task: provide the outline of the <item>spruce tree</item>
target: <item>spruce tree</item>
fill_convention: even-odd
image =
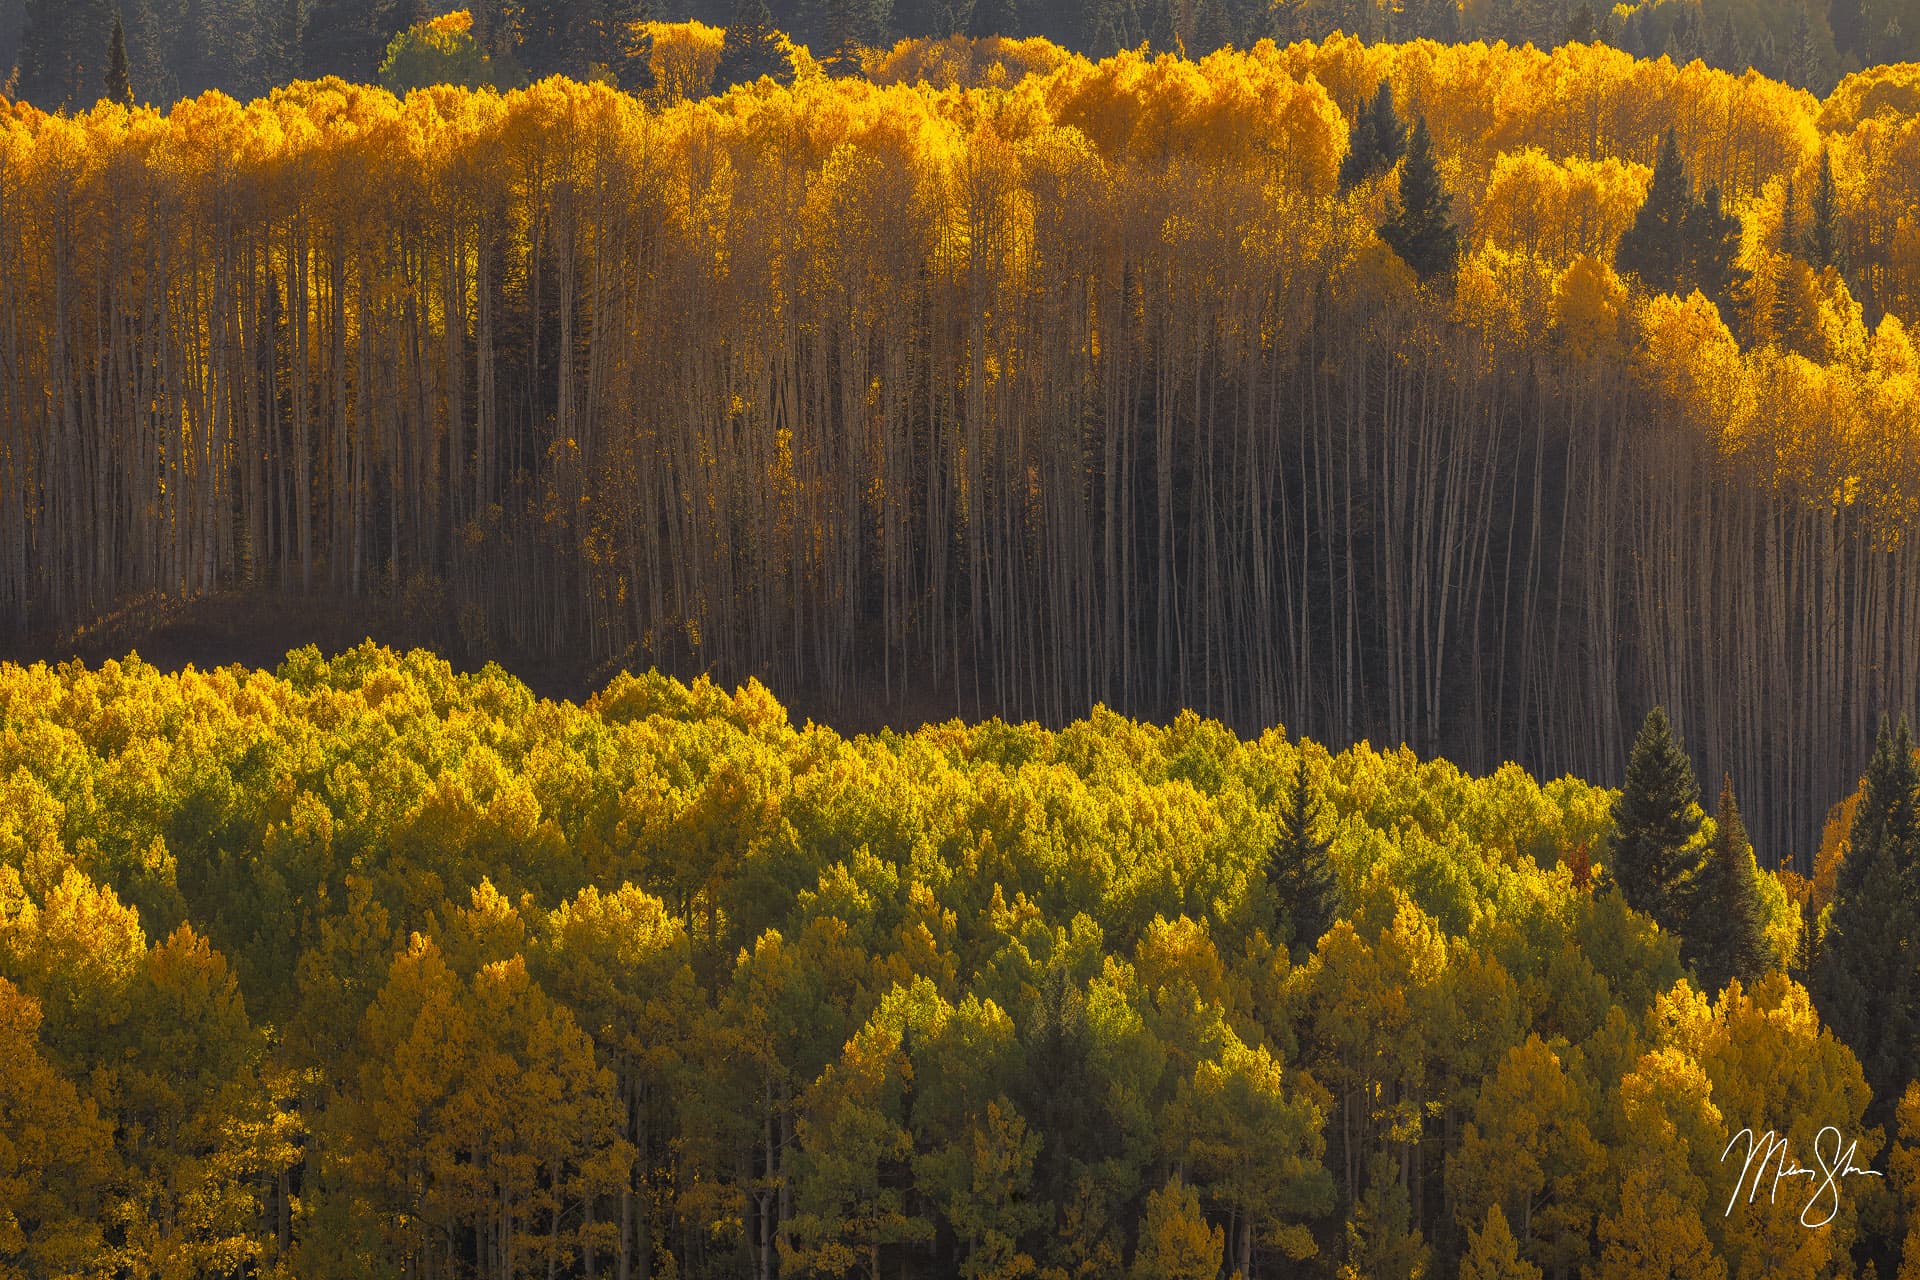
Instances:
[[[1391,169],[1405,151],[1405,131],[1395,111],[1390,84],[1383,79],[1368,104],[1357,112],[1349,133],[1349,151],[1342,164],[1339,178],[1341,190],[1350,190],[1366,180]]]
[[[1822,95],[1825,90],[1819,53],[1807,12],[1802,8],[1797,14],[1788,53],[1787,78],[1794,85]]]
[[[1458,234],[1450,218],[1451,198],[1442,188],[1424,115],[1416,117],[1401,173],[1399,197],[1391,209],[1389,221],[1379,228],[1380,237],[1424,280],[1451,273],[1459,257]]]
[[[1730,325],[1745,296],[1745,288],[1752,273],[1736,264],[1741,245],[1741,220],[1723,211],[1719,188],[1709,187],[1703,199],[1694,203],[1684,221],[1686,264],[1685,279],[1717,305]]]
[[[726,28],[722,52],[715,74],[714,85],[717,91],[737,84],[750,84],[767,75],[783,82],[791,80],[792,68],[772,26],[772,19],[765,0],[737,0],[733,15]]]
[[[1609,871],[1629,906],[1648,915],[1667,930],[1681,935],[1686,926],[1688,883],[1699,866],[1700,852],[1692,846],[1703,820],[1693,767],[1676,737],[1663,707],[1652,708],[1635,738],[1625,782],[1614,808],[1615,835]]]
[[[134,102],[127,59],[124,28],[120,17],[116,14],[110,40],[107,67],[103,80],[104,96],[106,100],[130,108]]]
[[[1810,222],[1804,242],[1805,255],[1810,264],[1818,270],[1833,267],[1844,275],[1846,267],[1844,247],[1839,237],[1836,214],[1836,196],[1830,154],[1824,146],[1821,155],[1818,181],[1810,203]]]
[[[1716,808],[1716,831],[1688,904],[1687,952],[1703,992],[1716,994],[1735,978],[1747,986],[1767,970],[1772,957],[1765,938],[1766,913],[1758,888],[1758,868],[1729,777],[1724,777]]]
[[[1657,292],[1677,292],[1682,282],[1687,243],[1686,222],[1693,205],[1690,187],[1673,130],[1667,130],[1655,163],[1648,194],[1633,223],[1620,239],[1615,256],[1620,272],[1637,276],[1648,289]]]
[[[1308,777],[1304,759],[1299,759],[1281,802],[1279,835],[1268,853],[1266,872],[1275,900],[1274,930],[1276,938],[1285,937],[1297,952],[1311,949],[1337,918],[1341,907],[1338,882],[1329,857],[1330,842],[1317,836],[1322,804]]]
[[[1865,779],[1815,960],[1813,990],[1823,1018],[1858,1057],[1873,1095],[1867,1122],[1884,1122],[1920,1059],[1920,894],[1916,893],[1916,856],[1920,854],[1920,771],[1915,768],[1912,736],[1903,721],[1896,732],[1883,725]]]
[[[1373,136],[1383,169],[1390,168],[1406,154],[1408,142],[1408,130],[1397,115],[1390,83],[1383,79],[1377,88],[1368,110],[1372,123]]]

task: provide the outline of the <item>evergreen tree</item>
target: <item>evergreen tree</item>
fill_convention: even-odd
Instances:
[[[1739,218],[1722,210],[1719,188],[1709,187],[1703,199],[1695,202],[1689,211],[1684,224],[1687,260],[1687,276],[1691,283],[1718,306],[1731,326],[1745,297],[1745,289],[1752,273],[1736,264],[1741,242],[1741,223]]]
[[[1266,872],[1276,900],[1275,937],[1288,939],[1296,951],[1309,951],[1336,920],[1341,908],[1339,884],[1329,858],[1330,842],[1315,834],[1320,824],[1321,801],[1308,777],[1304,759],[1297,759],[1294,775],[1282,798],[1279,835],[1268,854]]]
[[[1666,929],[1679,935],[1685,930],[1687,884],[1699,866],[1700,852],[1692,846],[1703,819],[1693,767],[1675,736],[1663,707],[1651,709],[1634,741],[1625,782],[1613,811],[1615,834],[1610,872],[1629,906],[1648,915]]]
[[[1825,88],[1820,56],[1809,17],[1803,8],[1797,14],[1788,52],[1787,77],[1790,83],[1818,94],[1824,93]]]
[[[1883,723],[1837,874],[1835,893],[1814,965],[1813,988],[1821,1013],[1837,1036],[1855,1050],[1872,1092],[1869,1121],[1883,1122],[1920,1060],[1920,895],[1916,894],[1916,854],[1920,854],[1920,771],[1915,768],[1913,739],[1904,721],[1895,732]]]
[[[1370,178],[1389,170],[1405,152],[1406,134],[1394,107],[1390,83],[1383,79],[1369,103],[1357,113],[1349,134],[1349,150],[1340,170],[1340,182],[1342,190],[1349,190]]]
[[[1805,255],[1810,264],[1819,270],[1832,266],[1844,275],[1846,268],[1845,251],[1838,232],[1835,188],[1830,153],[1823,146],[1818,181],[1810,203],[1810,222],[1804,243]]]
[[[129,74],[124,28],[120,17],[115,15],[109,47],[107,69],[103,79],[104,97],[109,101],[130,108],[135,102]]]
[[[1459,257],[1458,234],[1450,218],[1451,198],[1441,186],[1425,116],[1416,117],[1401,175],[1399,196],[1391,208],[1389,220],[1379,228],[1379,235],[1424,280],[1450,273]]]
[[[1701,990],[1714,995],[1736,978],[1746,987],[1767,970],[1772,957],[1765,938],[1766,915],[1758,890],[1758,869],[1729,776],[1724,779],[1716,807],[1716,833],[1698,877],[1689,909],[1688,957],[1694,965]]]
[[[1646,287],[1657,292],[1677,292],[1682,282],[1687,240],[1686,221],[1694,203],[1674,132],[1670,128],[1664,136],[1654,167],[1648,194],[1631,227],[1622,235],[1615,254],[1620,272],[1637,276]]]
[[[713,78],[716,92],[737,84],[750,84],[767,75],[783,82],[791,81],[792,65],[780,46],[765,0],[737,0],[733,15],[726,28],[723,50]]]
[[[1789,173],[1784,181],[1781,224],[1778,246],[1781,253],[1791,256],[1797,256],[1802,250],[1797,222],[1797,196],[1793,178]]]
[[[1736,75],[1742,73],[1748,66],[1747,54],[1732,9],[1729,8],[1712,45],[1710,59],[1713,65],[1720,69]]]

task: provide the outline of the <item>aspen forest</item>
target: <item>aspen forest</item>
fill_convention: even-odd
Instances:
[[[0,1280],[1920,1280],[1920,395],[1920,59],[1920,16],[1890,3],[1227,0],[736,1],[729,12],[611,0],[436,5],[0,1]]]
[[[1403,743],[1484,772],[1511,758],[1540,774],[1618,779],[1639,714],[1663,703],[1698,747],[1705,777],[1732,773],[1764,847],[1806,861],[1827,809],[1857,781],[1879,718],[1920,711],[1918,368],[1906,321],[1920,312],[1920,71],[1901,65],[1849,77],[1824,103],[1775,82],[1592,47],[1368,46],[1343,38],[1187,59],[1127,53],[1096,63],[1011,41],[964,60],[913,46],[871,56],[874,77],[810,75],[683,101],[552,79],[510,94],[299,82],[245,106],[212,92],[163,112],[104,104],[70,117],[15,104],[0,127],[0,615],[20,638],[60,631],[142,598],[273,591],[438,610],[471,661],[579,654],[606,666],[759,679],[831,710],[857,704],[1062,723],[1098,704],[1161,720],[1189,707],[1247,734],[1279,722],[1323,741]],[[1457,270],[1423,283],[1378,236],[1398,172],[1341,180],[1352,127],[1384,85],[1400,116],[1425,119],[1460,236]],[[1688,182],[1737,216],[1737,297],[1652,289],[1614,262],[1670,129]],[[1801,242],[1818,222],[1828,262]]]

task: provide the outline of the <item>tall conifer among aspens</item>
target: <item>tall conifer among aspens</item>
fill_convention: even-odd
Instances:
[[[1662,706],[1650,710],[1634,741],[1624,786],[1614,808],[1616,831],[1609,871],[1629,906],[1648,915],[1668,931],[1686,935],[1689,881],[1700,866],[1701,853],[1693,846],[1703,820],[1694,772]]]
[[[1766,912],[1759,896],[1755,859],[1729,777],[1724,778],[1716,808],[1716,833],[1696,881],[1688,911],[1690,930],[1686,942],[1702,992],[1715,995],[1733,978],[1748,986],[1766,971],[1772,958],[1765,937]]]
[[[1648,193],[1630,228],[1622,235],[1615,254],[1620,273],[1636,275],[1647,288],[1657,292],[1677,292],[1683,277],[1686,253],[1686,221],[1692,209],[1691,189],[1673,129],[1667,130],[1656,159]]]
[[[1308,776],[1304,757],[1297,758],[1294,775],[1281,803],[1279,834],[1268,855],[1267,875],[1276,900],[1275,936],[1284,936],[1296,952],[1310,951],[1334,922],[1340,911],[1340,888],[1329,859],[1330,842],[1316,834],[1323,805]]]
[[[1834,900],[1824,921],[1813,987],[1821,1012],[1839,1038],[1855,1049],[1873,1096],[1869,1120],[1886,1120],[1905,1083],[1914,1078],[1920,1049],[1920,911],[1916,911],[1915,856],[1920,844],[1920,817],[1915,816],[1920,773],[1915,767],[1911,733],[1903,721],[1896,732],[1883,724],[1850,835],[1850,845],[1839,866]]]
[[[103,80],[104,96],[108,101],[130,108],[134,103],[127,58],[124,27],[121,19],[116,13],[110,39],[107,68]]]
[[[738,0],[725,34],[723,49],[714,77],[714,90],[719,91],[736,84],[750,84],[767,75],[783,82],[791,80],[792,68],[774,30],[772,16],[765,0]]]
[[[1452,272],[1459,256],[1458,234],[1450,218],[1451,198],[1442,188],[1424,114],[1416,118],[1401,174],[1400,192],[1387,223],[1378,228],[1380,235],[1423,281]]]
[[[1390,82],[1382,79],[1371,102],[1358,112],[1349,132],[1349,151],[1342,163],[1339,178],[1341,189],[1349,190],[1371,177],[1390,170],[1406,151],[1407,135],[1394,107]]]

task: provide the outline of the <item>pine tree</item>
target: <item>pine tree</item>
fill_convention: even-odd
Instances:
[[[1416,117],[1401,175],[1399,197],[1391,208],[1389,220],[1379,228],[1380,237],[1424,280],[1451,273],[1459,257],[1458,234],[1450,218],[1451,198],[1441,186],[1425,116]]]
[[[1283,796],[1278,837],[1268,854],[1266,873],[1276,899],[1275,937],[1286,937],[1297,951],[1310,950],[1337,919],[1341,908],[1339,884],[1329,858],[1330,842],[1317,835],[1322,804],[1308,777],[1304,759],[1297,759],[1293,778]]]
[[[1395,111],[1390,84],[1382,79],[1368,105],[1357,113],[1349,133],[1349,151],[1342,164],[1339,181],[1343,190],[1350,190],[1366,180],[1390,169],[1404,153],[1406,144],[1405,131]]]
[[[107,69],[103,80],[104,96],[106,100],[129,108],[135,103],[129,75],[124,28],[120,17],[115,15],[109,47]]]
[[[1694,963],[1701,990],[1714,995],[1736,978],[1746,987],[1767,970],[1773,958],[1765,940],[1766,911],[1759,895],[1757,866],[1729,776],[1724,779],[1716,807],[1716,833],[1695,883],[1689,910],[1688,958]]]
[[[1711,62],[1718,68],[1737,75],[1747,69],[1748,61],[1746,51],[1732,9],[1729,8],[1715,38],[1711,52]]]
[[[1730,325],[1744,297],[1751,273],[1736,264],[1741,245],[1741,220],[1722,210],[1719,188],[1709,187],[1704,197],[1691,206],[1684,223],[1688,281],[1718,306]]]
[[[1648,194],[1631,227],[1622,235],[1616,251],[1617,265],[1622,274],[1636,275],[1647,288],[1656,292],[1677,292],[1682,282],[1687,243],[1686,222],[1694,202],[1674,132],[1667,130],[1655,163]]]
[[[1624,786],[1614,808],[1615,835],[1610,872],[1629,906],[1648,915],[1669,931],[1683,934],[1686,914],[1686,885],[1699,866],[1700,852],[1692,846],[1702,822],[1697,785],[1691,763],[1676,738],[1663,707],[1651,709],[1634,741]]]
[[[1383,79],[1377,88],[1368,110],[1372,123],[1373,138],[1379,152],[1383,168],[1390,168],[1406,154],[1408,142],[1408,132],[1397,114],[1390,83]]]
[[[1810,203],[1810,222],[1804,242],[1805,257],[1817,271],[1832,266],[1844,275],[1846,270],[1846,254],[1838,231],[1835,187],[1830,154],[1823,146],[1817,185]]]
[[[767,75],[783,82],[791,80],[792,70],[790,61],[780,46],[765,0],[737,0],[732,18],[727,25],[722,53],[714,76],[714,86],[717,91],[738,84],[750,84]]]
[[[1883,1122],[1920,1061],[1920,894],[1916,893],[1916,857],[1920,855],[1920,771],[1915,767],[1913,739],[1904,720],[1895,732],[1883,723],[1837,875],[1835,894],[1814,966],[1814,992],[1823,1018],[1858,1057],[1872,1093],[1869,1121]]]
[[[1791,84],[1822,94],[1826,88],[1818,49],[1809,17],[1805,9],[1800,9],[1797,14],[1788,54],[1787,77]]]

